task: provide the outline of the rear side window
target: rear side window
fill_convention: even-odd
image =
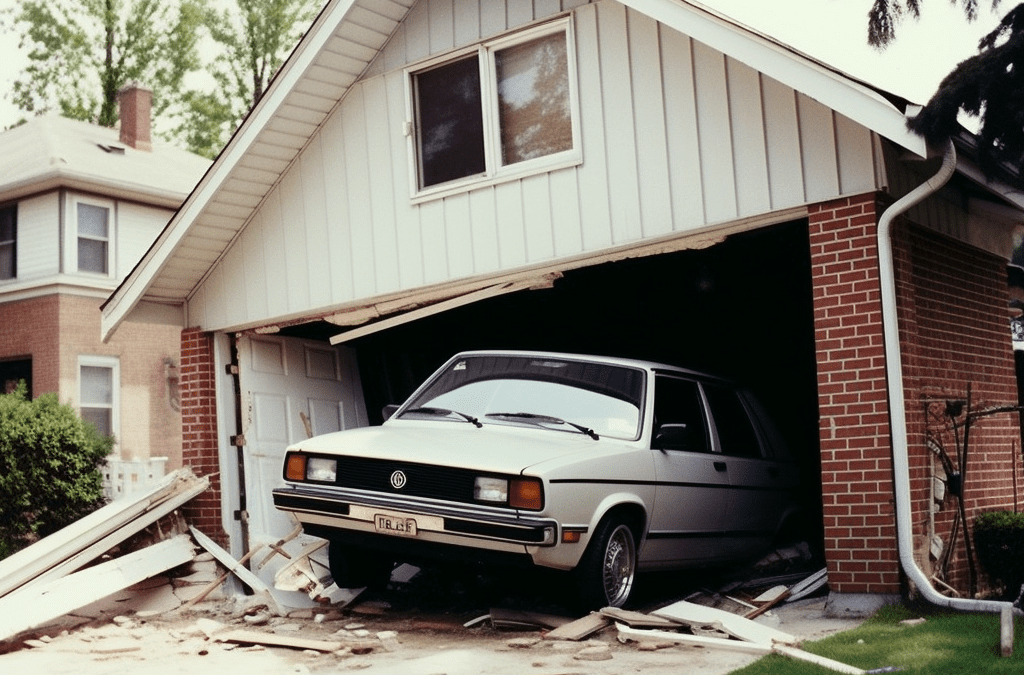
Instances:
[[[659,376],[656,380],[655,405],[655,434],[662,424],[686,424],[687,433],[685,444],[677,445],[670,443],[661,444],[664,449],[675,450],[685,450],[695,452],[709,452],[710,448],[700,392],[695,382],[668,377]]]
[[[734,389],[705,384],[705,393],[713,420],[717,430],[722,453],[730,456],[752,458],[762,458],[762,452],[758,436],[746,410]]]

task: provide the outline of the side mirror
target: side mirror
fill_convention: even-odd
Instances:
[[[690,445],[691,434],[687,424],[681,423],[667,423],[659,426],[655,433],[653,444],[653,448],[667,450],[687,450]]]
[[[383,420],[386,421],[392,417],[397,410],[401,407],[395,404],[389,404],[382,407],[382,412]]]

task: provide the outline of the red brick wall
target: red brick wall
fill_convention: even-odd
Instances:
[[[211,487],[184,507],[185,516],[191,524],[222,545],[227,545],[227,535],[222,528],[221,509],[221,490],[216,409],[214,342],[212,334],[196,329],[186,329],[181,332],[181,362],[179,378],[182,420],[182,447],[183,465],[191,467],[196,476],[210,476]]]
[[[894,513],[883,335],[877,259],[875,194],[815,205],[809,214],[816,351],[817,355],[824,532],[830,589],[844,593],[897,593],[900,589]]]
[[[58,295],[37,298],[0,304],[0,358],[23,357],[32,356],[33,396],[60,390],[60,316]]]
[[[831,590],[843,593],[897,593],[902,589],[897,549],[881,310],[877,262],[876,222],[884,207],[870,194],[812,206],[809,217],[812,264],[823,484],[824,534]],[[895,228],[894,247],[911,470],[914,543],[920,565],[929,573],[934,572],[928,549],[933,531],[948,542],[955,501],[947,495],[931,526],[932,486],[934,460],[926,445],[929,430],[952,448],[952,435],[929,413],[929,403],[966,396],[967,382],[973,383],[974,407],[1016,402],[1014,366],[1007,321],[1005,260],[921,228],[899,222]],[[972,429],[970,472],[967,485],[968,522],[979,509],[1013,508],[1011,464],[1019,476],[1020,453],[1013,450],[1021,435],[1011,416],[987,419]],[[966,565],[962,553],[951,560],[945,581],[966,592]]]

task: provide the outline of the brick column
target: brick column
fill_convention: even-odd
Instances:
[[[226,545],[228,538],[221,525],[221,489],[216,408],[216,380],[213,335],[197,329],[186,329],[181,332],[181,362],[179,378],[182,425],[182,464],[191,467],[196,476],[210,476],[210,488],[187,504],[182,510],[190,523],[222,545]]]
[[[900,577],[896,539],[882,316],[878,274],[876,194],[872,193],[811,206],[809,217],[820,424],[824,532],[830,589],[839,593],[894,594],[900,592]]]

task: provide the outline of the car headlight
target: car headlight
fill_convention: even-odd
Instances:
[[[475,500],[490,503],[507,505],[514,508],[533,510],[541,510],[543,506],[543,491],[542,482],[536,478],[524,478],[520,477],[510,479],[491,477],[476,477],[474,481],[474,488],[473,495]]]
[[[308,459],[306,469],[306,479],[312,481],[335,483],[337,475],[337,459],[312,457]]]
[[[298,453],[291,453],[286,457],[285,468],[285,479],[292,481],[311,481],[332,483],[336,481],[337,473],[337,460],[332,458],[312,457]]]

